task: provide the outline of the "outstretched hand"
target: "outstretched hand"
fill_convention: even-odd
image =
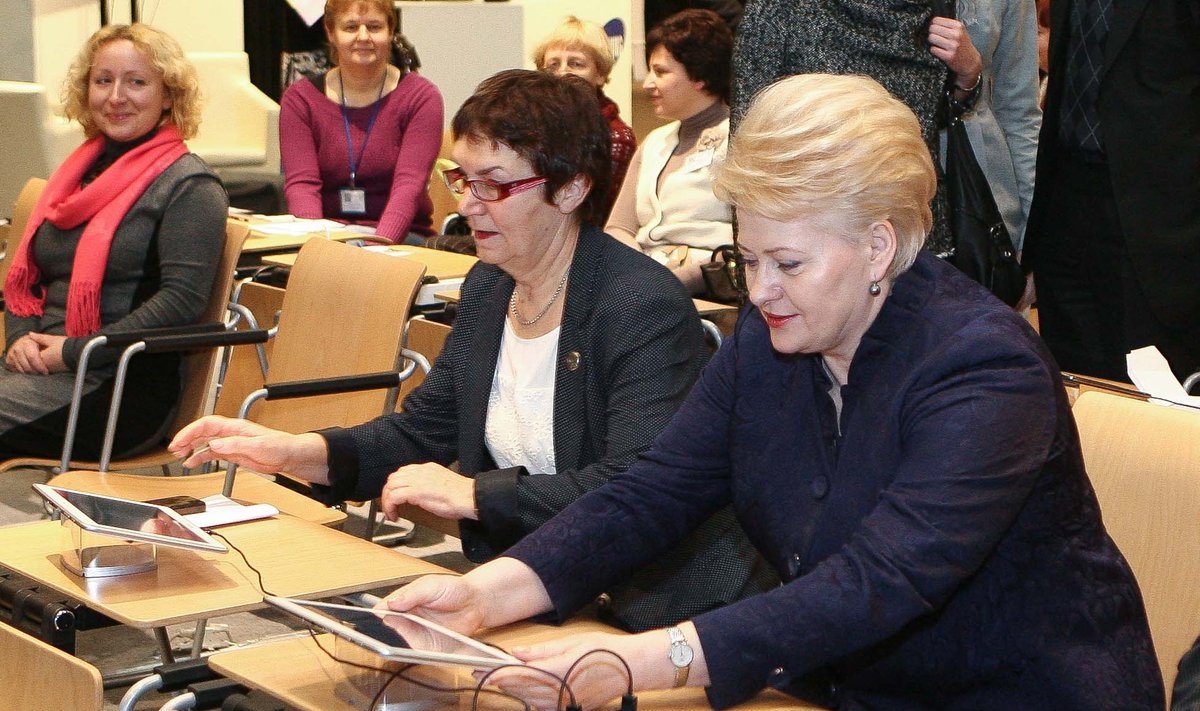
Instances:
[[[182,460],[183,466],[193,468],[209,461],[222,460],[263,473],[286,473],[311,482],[328,484],[328,453],[323,438],[313,433],[295,435],[275,430],[245,420],[213,415],[202,418],[185,427],[177,434],[168,447],[171,452]]]

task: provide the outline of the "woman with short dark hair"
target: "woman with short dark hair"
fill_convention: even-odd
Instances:
[[[484,81],[452,121],[454,169],[446,171],[447,185],[462,197],[459,210],[470,222],[479,262],[466,277],[452,333],[424,382],[405,400],[402,411],[355,427],[292,436],[242,421],[210,416],[185,428],[171,444],[190,468],[219,457],[261,471],[283,471],[316,484],[320,497],[331,502],[381,497],[384,512],[393,518],[402,504],[416,505],[442,517],[460,520],[464,554],[477,563],[494,557],[588,491],[604,486],[648,447],[685,397],[707,355],[698,317],[686,293],[666,270],[588,224],[601,212],[609,171],[608,130],[596,106],[593,87],[580,78],[511,69]],[[604,617],[629,629],[643,629],[723,605],[771,584],[728,508],[711,516],[698,532],[624,584],[612,587]]]
[[[713,249],[733,242],[731,208],[712,194],[709,170],[725,156],[729,126],[730,65],[733,45],[732,33],[718,15],[708,10],[689,9],[673,15],[651,30],[647,37],[648,73],[643,84],[659,116],[673,121],[649,133],[636,152],[606,226],[607,232],[669,267],[692,294],[705,291],[699,265],[711,260]]]

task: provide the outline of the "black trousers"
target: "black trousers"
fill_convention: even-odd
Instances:
[[[1180,380],[1200,368],[1200,351],[1197,334],[1178,333],[1164,325],[1152,310],[1144,294],[1142,280],[1153,276],[1137,274],[1129,257],[1125,235],[1120,224],[1107,166],[1068,159],[1059,162],[1052,174],[1038,177],[1051,183],[1049,195],[1053,211],[1048,236],[1040,242],[1034,268],[1041,334],[1063,371],[1129,382],[1125,358],[1126,352],[1148,345],[1157,345]]]

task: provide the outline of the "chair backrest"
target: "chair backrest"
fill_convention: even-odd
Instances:
[[[423,318],[414,318],[409,321],[405,337],[405,348],[424,356],[432,366],[442,349],[451,331],[451,326]],[[424,374],[419,368],[411,377],[404,381],[400,389],[400,394],[397,404],[397,410],[401,408],[404,398],[424,381]]]
[[[96,711],[101,709],[103,700],[103,682],[99,671],[93,666],[81,660],[6,624],[0,624],[0,672],[0,696],[6,709],[36,709],[40,711]]]
[[[1085,462],[1100,504],[1106,528],[1130,564],[1141,589],[1160,666],[1169,692],[1176,676],[1178,662],[1200,633],[1200,556],[1197,545],[1200,540],[1200,412],[1172,408],[1094,391],[1082,394],[1072,409],[1079,428]]]
[[[397,366],[406,322],[426,267],[418,262],[322,239],[312,239],[300,251],[285,290],[281,317],[269,364],[268,379],[271,383],[387,371]],[[382,414],[389,397],[387,391],[370,391],[273,401],[259,401],[249,413],[249,418],[282,431],[301,432],[316,428],[357,424]]]
[[[12,259],[19,244],[31,213],[47,183],[45,179],[35,177],[29,179],[21,190],[14,203],[4,251],[3,261],[0,265],[0,289],[2,289]]]
[[[442,232],[447,217],[458,212],[459,199],[447,187],[438,170],[438,163],[450,160],[453,143],[453,139],[450,129],[445,129],[440,150],[430,177],[428,192],[433,207],[432,212],[432,224],[435,230]]]
[[[182,427],[212,411],[217,373],[222,353],[221,349],[204,349],[184,355],[184,388],[174,422],[167,434],[172,436]],[[225,245],[215,273],[208,304],[201,317],[202,322],[225,321],[234,274],[243,244],[251,229],[243,222],[229,219],[226,224],[226,236]]]
[[[242,346],[231,349],[214,411],[218,415],[236,417],[245,398],[251,393],[262,387],[265,381],[257,350],[251,347]],[[252,280],[241,284],[236,301],[251,312],[258,328],[268,329],[275,325],[275,319],[282,308],[285,289]],[[269,360],[272,355],[273,339],[263,344],[264,355]],[[247,330],[250,326],[244,320],[238,323],[238,330]]]

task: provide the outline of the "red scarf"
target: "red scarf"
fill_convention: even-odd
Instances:
[[[158,176],[188,151],[177,128],[169,123],[160,128],[154,137],[124,154],[87,186],[80,189],[81,179],[103,151],[105,138],[101,136],[89,140],[75,150],[51,176],[26,225],[5,283],[4,295],[8,310],[18,317],[42,316],[45,297],[44,288],[35,295],[33,287],[40,282],[40,273],[32,258],[31,240],[45,219],[60,229],[72,229],[86,222],[75,253],[67,299],[66,333],[70,338],[91,335],[100,329],[100,293],[113,236],[131,207]]]

